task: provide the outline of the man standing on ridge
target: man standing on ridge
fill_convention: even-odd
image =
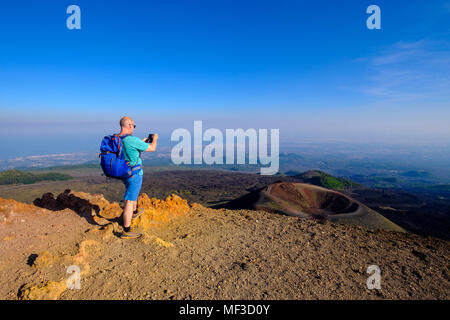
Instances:
[[[155,152],[157,145],[158,135],[154,134],[152,143],[147,143],[147,138],[142,139],[142,140],[132,135],[136,126],[133,119],[129,117],[123,117],[120,121],[121,131],[118,136],[128,135],[122,139],[124,157],[129,163],[130,167],[140,164],[142,167],[142,161],[140,155],[141,152]],[[140,233],[133,232],[130,230],[131,220],[144,212],[143,208],[137,209],[137,199],[139,195],[143,179],[143,171],[141,167],[138,173],[128,178],[122,180],[126,188],[126,191],[124,196],[125,204],[123,215],[123,224],[124,230],[120,237],[123,239],[131,239],[141,237]]]

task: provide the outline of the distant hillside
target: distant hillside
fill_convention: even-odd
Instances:
[[[431,175],[431,173],[423,170],[411,170],[409,171],[408,171],[401,173],[402,176],[412,178],[429,178]]]
[[[36,174],[29,172],[25,172],[17,170],[8,170],[0,173],[0,185],[17,184],[32,184],[36,182],[43,181],[50,181],[69,180],[73,178],[72,176],[65,174],[54,172],[48,173]]]
[[[37,168],[26,168],[26,171],[52,171],[56,170],[63,171],[79,169],[100,169],[100,166],[99,161],[95,161],[91,162],[88,162],[80,164],[76,164],[62,165],[52,166]]]
[[[430,190],[440,192],[440,191],[445,192],[450,192],[450,184],[444,184],[440,185],[433,185],[426,188],[428,190]]]
[[[321,171],[317,170],[310,170],[312,171],[307,171],[299,174],[293,175],[296,178],[300,179],[302,182],[311,184],[334,190],[342,190],[348,188],[361,186],[359,184],[351,180],[345,178],[335,177],[331,175]]]

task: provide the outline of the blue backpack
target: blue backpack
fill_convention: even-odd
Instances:
[[[140,164],[134,166],[130,166],[129,162],[125,160],[123,152],[123,144],[122,140],[129,135],[120,136],[117,134],[104,137],[101,143],[99,156],[101,159],[101,167],[104,173],[107,177],[118,179],[125,179],[131,177],[135,174],[139,172],[141,168]]]

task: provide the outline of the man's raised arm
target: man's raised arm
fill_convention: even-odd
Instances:
[[[157,144],[158,135],[155,133],[153,137],[153,139],[152,143],[150,143],[148,148],[144,151],[149,152],[154,152],[156,150]],[[147,142],[148,138],[143,138],[145,139],[141,139],[145,142]]]

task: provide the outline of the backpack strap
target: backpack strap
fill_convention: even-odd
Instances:
[[[116,154],[115,152],[107,151],[103,152],[102,152],[98,154],[98,157],[101,157],[102,155],[109,154],[109,153]]]
[[[129,136],[127,135],[120,136],[119,134],[115,134],[112,136],[117,137],[118,141],[118,148],[117,155],[118,157],[122,149],[122,141],[125,137]]]
[[[122,140],[128,136],[130,135],[128,134],[120,136],[119,134],[115,134],[112,136],[117,137],[118,141],[118,143],[117,156],[119,157],[122,151],[122,144],[123,146]]]
[[[129,169],[128,173],[132,178],[134,174],[134,173],[139,172],[141,170],[142,166],[139,164],[137,165],[136,165],[130,168],[130,171]]]
[[[127,173],[131,176],[129,177],[133,177],[134,173],[139,171],[142,169],[142,165],[141,164],[137,164],[133,166],[130,165],[128,161],[127,160],[127,164],[130,168],[129,172]],[[119,140],[118,155],[120,154],[122,145],[122,140],[126,138],[126,137],[130,135],[128,134],[120,136],[119,134],[114,134]]]

